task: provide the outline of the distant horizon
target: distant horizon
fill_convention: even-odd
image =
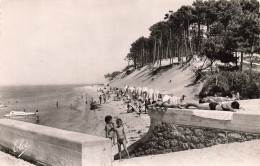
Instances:
[[[83,85],[89,86],[96,85],[102,85],[106,83],[106,82],[102,83],[84,83],[72,84],[74,83],[70,84],[0,84],[0,87],[15,86],[61,86],[65,85],[63,86],[70,85],[80,85],[78,86]]]

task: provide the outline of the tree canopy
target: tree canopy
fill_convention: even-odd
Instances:
[[[163,59],[170,59],[170,63],[173,63],[173,58],[178,56],[178,62],[182,62],[184,56],[188,59],[195,55],[195,54],[209,58],[212,62],[216,61],[220,61],[224,63],[237,63],[238,59],[236,52],[241,52],[241,58],[243,61],[243,53],[252,55],[254,53],[259,53],[259,33],[260,29],[259,8],[259,2],[256,0],[207,0],[209,1],[195,0],[191,6],[182,6],[175,12],[171,10],[167,13],[165,15],[163,20],[154,24],[149,28],[150,32],[150,36],[148,38],[144,37],[140,37],[131,44],[130,50],[125,59],[133,62],[135,68],[142,67],[148,64],[153,64],[157,62],[160,66]]]

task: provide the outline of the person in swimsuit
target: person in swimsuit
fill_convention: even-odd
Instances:
[[[185,106],[185,108],[189,108],[191,106],[195,107],[199,109],[206,110],[212,110],[225,111],[229,111],[236,112],[236,109],[239,109],[240,106],[238,102],[236,101],[232,101],[234,102],[219,103],[215,102],[207,103],[187,103]]]
[[[102,95],[100,93],[99,97],[100,105],[102,102]]]
[[[148,106],[151,107],[157,107],[172,108],[178,108],[182,109],[183,107],[179,104],[171,104],[170,98],[169,100],[165,101],[166,102],[158,101]]]
[[[128,156],[128,158],[130,158],[129,153],[126,147],[127,140],[126,137],[124,129],[122,122],[121,118],[116,120],[117,126],[115,130],[117,137],[118,148],[119,152],[119,157],[121,161],[121,146],[122,144]]]
[[[115,136],[114,138],[115,132],[113,131],[115,131],[113,122],[112,121],[112,117],[109,115],[108,114],[105,118],[106,125],[105,126],[106,138],[110,138],[111,140],[112,142],[113,140],[113,145],[115,145]]]

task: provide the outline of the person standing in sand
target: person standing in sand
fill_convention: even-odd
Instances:
[[[40,123],[39,122],[39,113],[37,109],[35,114],[36,116],[36,124]]]
[[[56,103],[56,107],[58,108],[58,100]]]
[[[148,101],[146,98],[145,101],[145,114],[147,114],[148,107],[151,103],[151,99],[149,97]]]
[[[110,140],[113,141],[113,146],[115,143],[115,139],[114,135],[115,135],[114,131],[115,131],[113,122],[112,121],[112,117],[109,115],[108,114],[105,118],[106,125],[105,126],[106,138],[112,139]]]
[[[121,118],[116,120],[117,126],[115,129],[115,130],[117,137],[118,148],[119,152],[119,157],[121,161],[121,146],[122,144],[127,154],[128,158],[130,158],[129,153],[126,146],[127,141],[124,129],[122,122]]]
[[[102,95],[100,93],[99,97],[100,105],[102,101]]]
[[[104,92],[103,95],[104,105],[106,102],[106,94]]]

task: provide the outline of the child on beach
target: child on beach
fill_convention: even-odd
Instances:
[[[128,156],[128,158],[130,158],[129,153],[126,147],[127,140],[126,137],[124,129],[122,122],[121,118],[116,120],[117,126],[115,130],[117,137],[118,148],[119,152],[119,157],[121,161],[121,146],[122,144]]]
[[[115,144],[115,140],[114,135],[115,135],[114,131],[115,131],[113,122],[112,121],[112,117],[109,115],[108,114],[105,118],[106,125],[105,126],[106,138],[110,138],[113,142],[113,146]]]

